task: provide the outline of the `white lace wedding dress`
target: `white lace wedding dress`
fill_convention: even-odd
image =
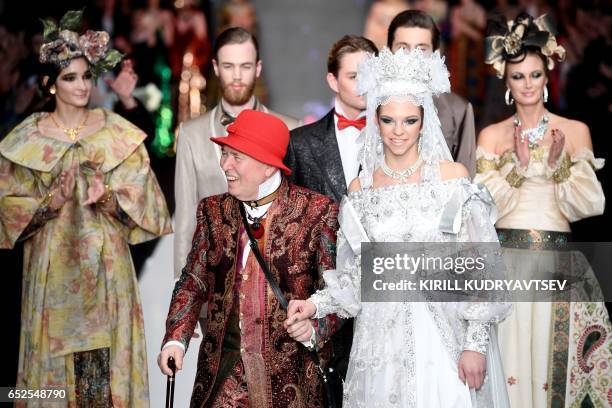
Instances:
[[[380,242],[437,242],[454,241],[490,242],[498,240],[493,226],[494,206],[488,191],[464,178],[440,181],[438,163],[423,166],[421,182],[363,190],[349,194],[341,204],[337,262],[337,270],[325,271],[324,276],[326,287],[309,298],[317,307],[317,318],[334,312],[341,317],[355,317],[355,331],[346,381],[344,385],[344,407],[426,407],[430,408],[475,407],[507,407],[507,398],[495,332],[497,323],[508,314],[510,306],[503,303],[360,303],[360,245],[361,241]],[[477,392],[471,391],[458,377],[458,360],[463,349],[487,353],[487,375],[484,386]],[[451,207],[457,209],[448,222],[448,211]],[[455,231],[441,232],[452,227],[456,214]]]

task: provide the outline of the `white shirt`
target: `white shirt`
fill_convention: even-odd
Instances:
[[[338,117],[334,114],[335,133],[340,155],[347,188],[352,180],[357,177],[359,168],[359,154],[365,139],[365,128],[361,131],[356,128],[351,126],[341,130],[338,129]],[[346,116],[336,98],[334,109],[339,115]],[[356,119],[359,119],[365,116],[366,112],[362,111]]]
[[[282,179],[280,172],[278,169],[271,177],[262,183],[259,187],[257,200],[267,196],[275,191],[280,186]],[[244,206],[246,212],[251,218],[260,217],[266,218],[265,215],[274,201],[273,201],[264,205],[252,208],[245,204],[241,204]],[[243,249],[242,264],[243,269],[246,265],[247,259],[251,249],[250,245],[247,243]],[[251,220],[248,220],[249,224],[253,224]]]

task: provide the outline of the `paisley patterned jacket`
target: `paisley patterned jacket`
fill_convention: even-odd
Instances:
[[[235,281],[238,238],[242,224],[238,200],[226,193],[203,199],[199,204],[197,212],[197,226],[187,263],[175,287],[166,324],[167,328],[163,344],[171,340],[177,340],[187,347],[195,326],[202,303],[208,302],[207,329],[200,347],[196,379],[191,404],[198,407],[207,405],[213,397],[210,393],[219,368],[223,342],[234,300],[233,290]],[[262,253],[282,291],[287,299],[307,299],[323,282],[321,276],[323,271],[334,268],[338,207],[331,199],[301,187],[294,186],[283,180],[276,200],[270,208],[266,221],[265,247]],[[287,316],[268,285],[265,295],[265,318],[263,322],[266,337],[264,354],[268,399],[274,408],[287,407],[321,407],[322,388],[316,370],[304,348],[289,336],[282,325]],[[331,354],[326,341],[335,332],[338,322],[334,315],[315,321],[318,345],[324,360]]]

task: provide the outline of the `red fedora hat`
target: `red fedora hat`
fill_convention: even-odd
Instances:
[[[288,176],[292,171],[282,163],[284,159],[289,141],[289,130],[283,121],[272,115],[264,112],[247,109],[242,111],[237,117],[235,121],[227,128],[228,136],[224,137],[216,137],[209,139],[220,145],[228,146],[261,162],[280,169]]]

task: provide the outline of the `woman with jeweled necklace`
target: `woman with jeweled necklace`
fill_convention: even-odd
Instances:
[[[554,58],[563,59],[566,50],[556,44],[549,19],[545,16],[535,19],[522,13],[515,21],[491,21],[487,47],[487,62],[493,66],[507,87],[505,103],[516,107],[515,115],[482,130],[478,138],[476,182],[483,182],[494,197],[499,214],[496,226],[501,244],[513,247],[507,250],[505,259],[511,266],[508,272],[527,279],[534,278],[541,272],[558,270],[561,260],[554,251],[539,252],[539,263],[527,262],[526,252],[517,249],[555,248],[564,245],[570,238],[570,223],[584,218],[603,214],[605,199],[595,171],[603,167],[604,160],[595,158],[588,126],[552,113],[544,107],[549,95],[547,87],[549,73],[554,67]],[[609,388],[611,336],[609,318],[603,303],[551,303],[549,299],[544,303],[515,303],[513,314],[500,325],[500,343],[511,407],[581,406],[590,397],[592,406],[607,406]],[[587,341],[588,336],[606,341]]]
[[[54,111],[30,115],[0,142],[0,248],[12,248],[17,241],[24,241],[24,259],[20,347],[17,387],[30,390],[55,390],[53,406],[104,407],[115,406],[148,407],[149,401],[144,325],[136,278],[128,245],[143,242],[171,232],[171,224],[165,201],[149,164],[149,158],[143,144],[146,134],[121,117],[107,110],[87,108],[95,77],[121,60],[121,54],[109,48],[109,35],[105,32],[88,31],[79,35],[83,11],[73,11],[66,14],[59,23],[50,20],[44,21],[44,41],[40,54],[42,69],[41,88],[54,100]]]
[[[492,242],[498,245],[494,227],[494,203],[485,188],[471,183],[466,169],[462,164],[453,162],[433,102],[433,96],[450,91],[448,72],[439,53],[425,54],[418,48],[409,53],[402,48],[394,54],[385,47],[377,57],[369,56],[359,67],[357,76],[358,90],[366,96],[367,118],[364,146],[360,156],[361,173],[349,186],[340,208],[336,269],[324,272],[325,287],[306,300],[291,300],[286,324],[291,335],[291,324],[313,316],[319,318],[331,313],[355,319],[354,336],[344,388],[344,406],[351,407],[465,408],[476,407],[506,408],[507,395],[503,383],[495,333],[496,324],[506,316],[511,306],[505,303],[459,303],[411,302],[401,297],[392,298],[392,291],[383,291],[375,301],[362,301],[362,289],[368,292],[368,285],[362,285],[373,272],[361,269],[361,243],[423,243]]]

